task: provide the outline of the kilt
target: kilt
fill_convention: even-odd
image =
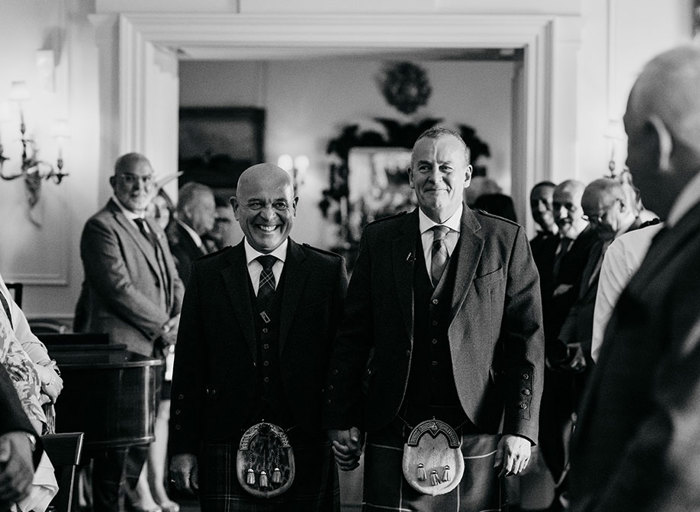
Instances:
[[[462,444],[461,448],[465,461],[465,471],[459,485],[449,493],[439,496],[431,496],[420,493],[411,487],[405,480],[402,469],[403,444],[408,432],[404,432],[405,436],[390,427],[376,433],[369,433],[365,450],[363,512],[409,511],[428,512],[483,512],[500,511],[505,504],[502,499],[501,481],[494,464],[499,435],[474,434],[462,435]]]
[[[288,433],[294,452],[296,471],[295,479],[290,489],[282,495],[272,498],[259,498],[251,495],[241,488],[236,475],[236,458],[239,440],[219,443],[205,443],[198,457],[199,477],[200,488],[199,493],[202,512],[337,512],[340,508],[339,492],[337,471],[329,441],[320,435],[312,439],[307,435],[297,429],[292,429]]]

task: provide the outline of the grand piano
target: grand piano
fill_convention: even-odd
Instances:
[[[56,360],[61,371],[64,382],[64,388],[56,404],[56,432],[85,432],[84,449],[89,458],[91,451],[107,448],[118,448],[149,443],[154,439],[153,426],[156,409],[156,387],[162,361],[127,351],[124,345],[110,344],[106,334],[42,334],[38,337],[45,343],[52,358]]]

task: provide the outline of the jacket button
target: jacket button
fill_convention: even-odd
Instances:
[[[331,391],[335,388],[334,387],[331,383],[328,387],[329,391]]]
[[[178,397],[178,399],[182,400],[183,398],[184,400],[184,396],[183,394],[179,394]]]
[[[216,395],[216,389],[212,389],[211,392],[212,397],[214,395]]]
[[[181,429],[181,425],[177,424],[176,426],[175,424],[175,429],[178,431],[182,430]]]
[[[523,389],[522,392],[523,395],[527,396],[531,395],[531,391],[528,389]]]
[[[434,338],[431,341],[432,344],[434,345],[438,343],[438,340]]]
[[[266,327],[262,329],[262,332],[265,334],[267,334],[269,331],[270,330]]]
[[[520,403],[520,408],[523,409],[527,409],[528,405],[525,403]]]
[[[180,409],[176,409],[175,412],[176,415],[180,415],[181,414],[181,410]]]
[[[523,372],[522,377],[524,380],[528,380],[530,378],[529,374],[525,373],[524,374]]]
[[[411,350],[409,349],[407,349],[405,353],[407,357],[410,357],[411,354]]]
[[[339,371],[338,369],[333,369],[332,373],[334,374],[332,375],[338,375]]]
[[[439,301],[439,300],[435,298],[436,299],[432,299],[431,301],[433,305],[438,305]]]

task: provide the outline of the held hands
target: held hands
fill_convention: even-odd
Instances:
[[[63,380],[52,365],[43,366],[38,364],[35,367],[41,382],[41,391],[49,397],[51,403],[56,403],[56,399],[63,389]]]
[[[500,468],[499,477],[517,475],[521,473],[528,465],[531,455],[531,444],[529,440],[523,437],[515,435],[503,435],[498,444],[494,467]]]
[[[192,493],[196,493],[199,487],[198,482],[198,468],[196,456],[192,454],[179,454],[172,457],[170,468],[170,472],[171,482],[180,490]]]
[[[337,464],[342,471],[348,471],[356,469],[359,465],[359,459],[362,453],[363,436],[357,427],[352,427],[347,430],[339,430],[335,429],[329,430],[328,434],[332,444],[332,448]]]
[[[28,495],[34,472],[31,444],[26,432],[16,431],[0,435],[0,503],[11,503],[20,501]]]

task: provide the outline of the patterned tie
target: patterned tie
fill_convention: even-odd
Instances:
[[[275,292],[276,283],[274,274],[272,270],[273,266],[277,260],[276,256],[268,255],[256,257],[263,268],[260,276],[257,297],[257,303],[259,311],[264,311]]]
[[[432,228],[433,232],[433,237],[431,257],[431,280],[434,287],[436,287],[445,269],[447,261],[449,257],[445,241],[446,236],[449,231],[449,228],[443,225],[437,225]]]
[[[167,284],[167,274],[166,267],[162,250],[155,233],[150,228],[147,223],[146,219],[138,217],[133,219],[142,235],[147,239],[154,250],[161,279],[164,284],[164,288],[166,299],[166,304],[170,304],[170,294],[169,287]]]

